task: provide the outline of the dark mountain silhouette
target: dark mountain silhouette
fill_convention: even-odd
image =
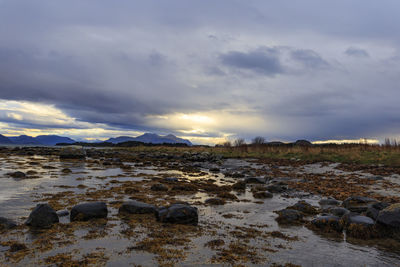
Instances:
[[[9,137],[10,140],[15,144],[23,144],[36,145],[40,145],[41,143],[33,137],[25,135],[19,135],[21,136],[13,137]]]
[[[0,144],[12,144],[12,141],[8,138],[0,134]]]
[[[191,146],[192,144],[189,140],[185,139],[179,138],[171,134],[165,136],[161,136],[156,134],[148,133],[143,134],[143,135],[136,137],[122,136],[106,140],[106,142],[114,143],[114,144],[131,141],[136,141],[146,143],[158,144],[162,144],[164,143],[169,144],[182,143]]]
[[[33,137],[25,135],[19,135],[21,136],[11,137],[7,138],[14,144],[21,145],[55,145],[58,143],[69,143],[67,144],[75,143],[75,140],[71,139],[71,138],[54,135],[42,135],[35,137]]]
[[[41,144],[46,145],[55,145],[58,143],[75,143],[76,141],[68,137],[64,137],[55,135],[41,135],[36,137],[36,141],[37,139]]]

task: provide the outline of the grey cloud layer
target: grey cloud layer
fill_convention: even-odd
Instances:
[[[81,122],[100,123],[119,129],[169,132],[168,125],[155,127],[148,122],[148,115],[162,115],[177,112],[187,113],[232,110],[263,118],[274,125],[268,128],[248,129],[221,124],[212,134],[227,132],[250,138],[255,135],[278,138],[337,138],[380,137],[400,130],[399,122],[396,118],[400,111],[396,101],[399,97],[400,41],[396,34],[400,29],[400,1],[391,0],[382,2],[359,0],[319,1],[315,0],[297,1],[186,1],[182,0],[162,1],[55,1],[1,0],[0,6],[0,99],[23,100],[53,104]],[[36,127],[31,121],[18,121],[2,116],[0,121]]]

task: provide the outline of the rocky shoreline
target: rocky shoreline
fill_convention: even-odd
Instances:
[[[308,266],[312,264],[324,264],[324,254],[308,259],[301,255],[302,246],[312,245],[312,239],[317,239],[322,243],[333,238],[365,249],[365,242],[375,250],[389,250],[392,254],[386,255],[384,260],[376,259],[378,265],[395,260],[400,250],[400,178],[397,184],[398,173],[392,169],[383,167],[354,170],[355,166],[330,163],[311,163],[294,160],[229,159],[213,153],[188,151],[181,153],[147,152],[133,152],[128,149],[96,149],[36,147],[14,148],[1,147],[0,152],[2,177],[18,189],[19,183],[46,180],[46,184],[38,185],[26,194],[26,216],[18,218],[0,213],[0,261],[6,265],[20,266],[34,262],[40,265],[70,266],[111,265],[116,263],[143,266],[159,265],[168,266],[191,264],[212,264],[269,266]],[[340,264],[352,264],[352,251],[348,251],[348,258],[338,259]],[[14,202],[7,200],[6,204],[12,207]]]

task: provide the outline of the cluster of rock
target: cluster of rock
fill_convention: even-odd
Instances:
[[[106,203],[102,202],[90,202],[79,204],[73,207],[70,212],[65,210],[57,212],[48,204],[39,204],[33,209],[25,223],[26,225],[40,229],[50,228],[54,224],[59,222],[59,217],[70,216],[70,221],[87,221],[92,219],[107,218],[108,214],[108,209]],[[185,203],[177,204],[173,204],[167,207],[162,207],[158,208],[153,205],[133,200],[124,203],[120,206],[119,211],[120,214],[154,214],[157,220],[164,223],[171,223],[197,225],[198,223],[198,212],[197,208]],[[6,218],[0,217],[0,230],[11,229],[17,226],[15,222]]]
[[[289,224],[300,224],[305,223],[304,217],[312,215],[319,214],[318,216],[307,222],[307,224],[311,229],[323,232],[342,234],[344,230],[347,236],[366,239],[367,238],[398,237],[400,232],[400,203],[392,204],[377,201],[376,199],[360,196],[352,196],[341,202],[332,198],[322,199],[319,203],[321,207],[314,207],[304,201],[300,201],[294,205],[283,210],[277,211],[278,215],[277,219],[278,223]]]

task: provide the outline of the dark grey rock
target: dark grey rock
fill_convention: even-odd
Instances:
[[[178,178],[172,177],[171,177],[164,178],[164,181],[169,182],[177,182],[180,180]]]
[[[379,201],[376,201],[378,200],[367,197],[359,196],[352,196],[343,201],[342,206],[353,212],[357,212],[359,213],[367,211],[368,207],[368,205]]]
[[[253,192],[253,197],[257,199],[261,199],[272,198],[273,196],[273,194],[267,191],[256,191],[258,192]]]
[[[298,223],[302,221],[303,216],[299,211],[291,209],[284,209],[277,212],[279,216],[276,219],[278,223],[285,224],[294,224]]]
[[[223,205],[225,204],[225,200],[224,200],[220,198],[210,198],[206,200],[205,199],[205,203],[209,205]]]
[[[147,214],[156,213],[157,211],[157,207],[153,205],[137,201],[133,200],[132,201],[128,201],[122,204],[119,210],[120,213],[139,214]]]
[[[304,214],[310,215],[313,214],[317,214],[318,212],[318,210],[309,203],[303,200],[302,200],[300,201],[299,201],[293,205],[289,207],[288,208],[288,209],[292,209],[297,210],[303,213]]]
[[[245,181],[245,183],[250,184],[265,184],[266,182],[265,178],[255,177],[249,177],[251,178],[247,178],[243,181]]]
[[[268,185],[266,189],[270,192],[273,193],[281,193],[286,191],[287,190],[287,186],[285,185],[271,184],[273,185]]]
[[[311,224],[317,228],[323,230],[329,230],[331,229],[335,231],[340,232],[343,230],[343,226],[342,225],[340,222],[340,217],[332,215],[323,215],[316,218],[311,221]]]
[[[155,184],[153,184],[150,189],[153,191],[168,191],[168,187],[166,185],[159,183]]]
[[[70,214],[70,220],[73,221],[85,221],[96,218],[106,218],[108,213],[108,211],[106,203],[102,202],[88,202],[90,203],[85,203],[79,204],[73,207]]]
[[[361,215],[354,214],[350,213],[351,214],[344,215],[342,218],[343,223],[344,221],[344,225],[349,225],[353,224],[367,226],[373,226],[375,223],[376,222],[369,217]]]
[[[17,226],[17,224],[13,221],[9,219],[2,217],[0,217],[0,230],[3,229],[11,229]]]
[[[341,217],[345,215],[350,213],[350,211],[345,208],[341,207],[333,207],[329,209],[328,208],[328,212],[336,216]]]
[[[35,208],[30,214],[25,224],[36,228],[47,228],[51,227],[54,223],[58,223],[59,219],[57,214],[55,210],[47,204],[38,204]]]
[[[166,223],[189,224],[193,225],[197,225],[198,223],[198,212],[197,208],[186,204],[173,204],[172,206],[160,208],[156,214],[156,216],[157,220]]]
[[[26,174],[25,173],[20,171],[15,171],[17,172],[8,173],[9,176],[13,178],[20,179],[24,179],[26,178]]]
[[[385,202],[376,202],[378,203],[373,203],[368,205],[368,210],[367,208],[366,216],[367,216],[375,220],[376,220],[378,216],[380,211],[390,206],[390,204]]]
[[[389,206],[379,212],[379,214],[377,218],[377,222],[390,227],[399,228],[400,226],[400,203],[398,203]]]

